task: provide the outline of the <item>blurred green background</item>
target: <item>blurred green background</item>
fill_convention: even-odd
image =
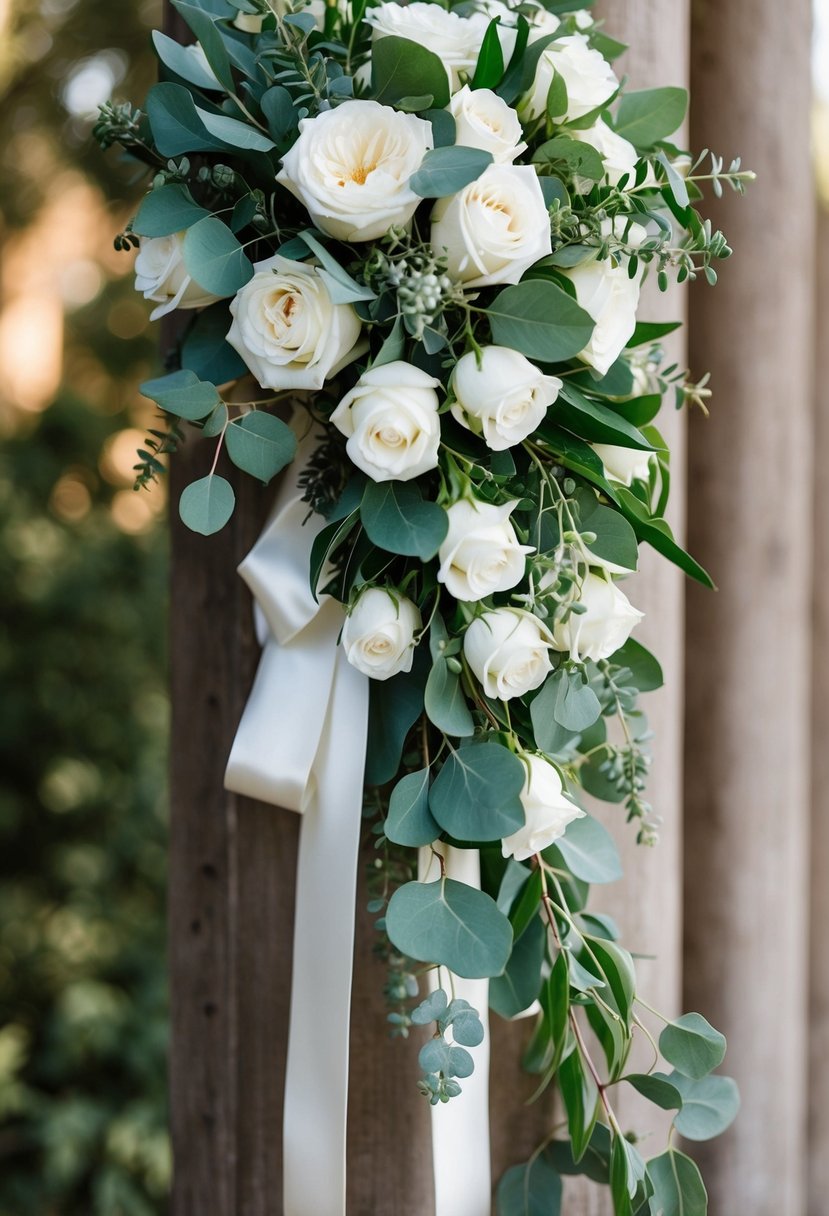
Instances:
[[[143,1216],[164,1211],[171,1164],[166,1130],[165,819],[164,788],[166,733],[164,486],[133,494],[131,465],[151,415],[136,386],[153,370],[157,337],[132,287],[131,256],[113,252],[112,237],[122,227],[143,184],[113,151],[105,157],[90,140],[91,112],[111,94],[140,101],[156,72],[148,32],[160,19],[161,0],[0,0],[0,238],[4,250],[0,282],[0,793],[0,1216]],[[818,142],[829,146],[829,0],[818,0],[824,18],[816,45]]]

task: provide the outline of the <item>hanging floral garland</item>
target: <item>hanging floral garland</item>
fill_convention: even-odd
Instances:
[[[266,483],[301,456],[282,482],[296,491],[309,600],[340,603],[341,654],[369,679],[365,808],[378,845],[371,881],[393,1033],[426,1033],[418,1085],[432,1105],[462,1103],[485,1033],[486,1011],[464,998],[464,981],[489,981],[489,1004],[502,1018],[529,1017],[524,1067],[560,1092],[565,1119],[529,1161],[512,1167],[498,1185],[499,1216],[559,1209],[562,1174],[586,1173],[610,1186],[615,1213],[705,1213],[705,1189],[696,1166],[671,1140],[646,1161],[614,1112],[617,1090],[628,1085],[674,1117],[672,1127],[688,1140],[704,1140],[727,1128],[738,1106],[734,1081],[717,1074],[726,1042],[698,1013],[655,1024],[637,995],[635,965],[612,920],[588,908],[589,887],[621,877],[613,837],[583,806],[585,794],[619,805],[641,843],[654,843],[658,821],[645,799],[650,732],[638,698],[662,683],[659,661],[631,636],[642,616],[624,590],[644,543],[705,585],[709,577],[676,541],[666,521],[670,454],[654,421],[663,404],[703,403],[708,390],[665,362],[659,340],[677,326],[637,319],[643,278],[709,281],[731,249],[695,209],[704,183],[741,190],[752,175],[706,154],[695,161],[670,141],[685,119],[687,96],[679,87],[630,91],[611,65],[624,50],[583,7],[467,0],[455,6],[315,0],[273,12],[264,0],[172,0],[193,34],[191,46],[154,33],[163,76],[140,111],[123,102],[103,107],[95,134],[150,169],[151,186],[117,247],[137,247],[136,284],[158,316],[190,309],[171,372],[142,386],[167,419],[141,451],[137,484],[148,485],[187,430],[216,445],[212,472],[183,491],[180,517],[203,535],[222,529],[234,511],[234,489],[216,470],[223,459]],[[650,1071],[627,1071],[631,1045],[640,1036],[653,1047]]]

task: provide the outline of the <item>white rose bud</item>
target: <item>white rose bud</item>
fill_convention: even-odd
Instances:
[[[333,304],[323,275],[318,268],[276,256],[256,264],[254,275],[230,303],[233,320],[226,340],[237,351],[260,384],[265,388],[282,389],[317,390],[343,367],[359,355],[365,347],[358,344],[362,324],[351,304]]]
[[[375,481],[398,480],[407,481],[437,467],[440,440],[439,401],[436,391],[440,381],[404,361],[395,361],[364,372],[355,386],[340,402],[330,419],[347,438],[347,452],[353,463]]]
[[[469,352],[460,359],[452,374],[452,385],[456,399],[451,406],[452,415],[464,426],[483,437],[489,448],[495,451],[505,450],[527,438],[544,420],[547,410],[557,399],[562,383],[557,377],[545,375],[523,355],[507,347],[489,346],[482,349],[479,364],[476,352]]]
[[[467,84],[452,97],[448,109],[455,119],[456,127],[455,144],[481,149],[491,153],[496,163],[510,163],[528,147],[523,140],[523,131],[516,112],[491,90],[483,88],[471,90]]]
[[[642,267],[632,279],[628,272],[627,260],[608,259],[583,262],[563,272],[574,284],[578,304],[591,316],[595,323],[591,339],[578,357],[604,376],[621,354],[634,332],[639,301]],[[646,235],[642,226],[634,224],[628,239],[633,246],[639,243],[639,234]]]
[[[648,481],[654,453],[615,445],[591,444],[601,461],[608,479],[629,487],[634,480]]]
[[[187,272],[183,258],[183,247],[184,231],[162,237],[141,237],[139,250],[135,263],[135,287],[146,299],[156,302],[159,306],[152,311],[150,319],[157,320],[177,308],[184,309],[202,308],[222,298],[207,291]]]
[[[349,663],[367,676],[377,680],[386,680],[401,672],[408,672],[412,668],[416,635],[422,628],[421,615],[416,605],[407,598],[393,594],[382,588],[371,588],[362,592],[346,620],[342,632],[342,641]]]
[[[562,836],[570,822],[585,815],[564,793],[561,778],[555,766],[538,755],[526,755],[523,759],[528,768],[527,776],[520,797],[525,815],[525,826],[502,840],[502,853],[504,857],[513,857],[518,861],[524,860],[540,852]]]
[[[370,100],[352,100],[300,122],[298,139],[282,160],[283,167],[276,178],[306,206],[317,228],[341,241],[360,242],[378,239],[396,225],[407,225],[421,200],[409,187],[409,179],[433,145],[431,123]]]
[[[531,613],[519,609],[499,608],[485,613],[470,624],[464,636],[464,653],[471,669],[481,684],[486,695],[491,698],[506,701],[538,688],[545,680],[552,668],[548,652],[553,646],[553,639],[547,627]]]
[[[488,22],[477,22],[448,11],[436,3],[415,0],[410,4],[403,6],[395,2],[382,3],[367,10],[364,19],[372,28],[372,41],[376,42],[383,37],[391,35],[404,38],[417,43],[439,56],[447,71],[452,92],[460,86],[460,71],[473,74],[479,50]]]
[[[454,196],[439,200],[432,213],[431,243],[436,252],[447,251],[449,273],[470,288],[504,283],[516,284],[529,267],[552,251],[549,215],[534,167],[492,164],[475,180]]]
[[[554,624],[553,632],[555,649],[568,653],[573,660],[579,662],[586,660],[598,661],[609,657],[627,641],[636,626],[645,615],[634,607],[612,579],[591,571],[585,576],[580,592],[579,601],[587,611],[577,614],[572,612],[565,623]]]
[[[570,137],[593,147],[602,155],[604,162],[604,178],[610,185],[615,186],[627,175],[627,187],[634,185],[636,166],[640,157],[632,144],[614,131],[603,119],[599,119],[593,126],[583,129],[568,129]],[[588,192],[593,184],[590,180],[577,178],[577,186],[581,192]]]
[[[543,51],[539,60],[533,85],[518,106],[526,118],[536,118],[546,113],[547,97],[555,74],[560,75],[567,87],[567,113],[551,116],[560,121],[580,118],[609,101],[619,87],[619,82],[611,66],[598,51],[590,47],[588,40],[583,34],[577,33],[561,38]]]
[[[534,551],[532,546],[521,546],[509,517],[517,501],[498,506],[475,499],[462,499],[448,507],[449,527],[447,535],[439,551],[440,568],[436,577],[458,601],[475,602],[497,592],[509,590],[523,579],[525,568],[525,555]]]

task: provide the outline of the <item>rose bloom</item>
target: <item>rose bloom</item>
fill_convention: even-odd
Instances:
[[[339,240],[355,242],[372,241],[384,235],[392,226],[408,224],[421,199],[409,187],[409,178],[419,168],[424,156],[433,145],[431,123],[370,100],[352,100],[299,122],[299,137],[282,160],[282,168],[276,178],[306,206],[316,227]]]
[[[561,778],[556,767],[538,755],[526,755],[522,758],[528,769],[523,789],[520,796],[525,815],[525,825],[501,841],[503,857],[513,857],[518,861],[524,860],[540,852],[562,836],[567,826],[574,820],[584,816],[585,812],[576,806],[564,793]]]
[[[557,399],[562,383],[557,377],[545,375],[523,355],[507,347],[487,346],[482,349],[479,363],[477,353],[470,352],[461,357],[452,374],[452,386],[456,400],[452,403],[451,412],[458,421],[470,430],[481,435],[489,448],[495,451],[505,450],[527,438],[543,421],[549,408]]]
[[[548,628],[532,614],[521,609],[499,608],[486,612],[470,624],[464,636],[464,653],[471,669],[488,697],[506,701],[540,687],[552,668],[548,652],[553,646],[553,638]]]
[[[160,237],[141,237],[138,254],[135,263],[135,287],[145,298],[159,304],[150,315],[150,320],[156,320],[176,309],[194,309],[204,307],[222,298],[207,291],[187,272],[183,258],[184,231],[166,236]]]
[[[483,88],[472,90],[465,84],[462,89],[453,96],[448,107],[456,122],[456,144],[480,149],[491,153],[496,163],[510,163],[528,147],[523,140],[523,131],[516,112],[491,90]]]
[[[366,345],[359,343],[361,323],[352,305],[332,303],[323,273],[318,268],[276,256],[256,264],[254,275],[230,303],[233,320],[226,340],[237,351],[263,388],[316,390],[363,351]]]
[[[438,55],[446,68],[452,92],[459,87],[461,70],[472,76],[477,61],[479,49],[488,24],[487,20],[463,17],[442,7],[438,4],[415,0],[410,4],[403,6],[395,2],[383,3],[367,10],[364,19],[372,28],[372,40],[375,44],[382,37],[392,35],[413,41]]]
[[[563,271],[574,284],[578,304],[591,316],[595,323],[591,338],[579,357],[602,375],[606,374],[625,348],[635,329],[643,268],[632,278],[628,274],[627,258],[615,256],[604,260],[592,259]],[[633,248],[637,247],[647,236],[646,230],[640,225],[633,223],[626,239]],[[620,226],[618,220],[612,225],[619,237],[624,234],[624,220]],[[607,222],[603,227],[606,236],[612,229]]]
[[[573,120],[582,117],[610,100],[619,87],[619,82],[611,66],[598,51],[590,47],[588,40],[583,34],[577,33],[563,37],[550,45],[541,54],[532,86],[519,103],[519,108],[525,118],[536,118],[546,112],[548,94],[556,72],[563,78],[567,92],[567,113],[551,116],[559,121]]]
[[[455,195],[439,200],[432,213],[431,243],[436,252],[447,251],[449,274],[471,288],[504,283],[516,284],[528,268],[552,251],[549,216],[535,169],[531,166],[500,165],[492,164],[477,179]]]
[[[639,155],[632,144],[614,131],[603,119],[599,119],[594,125],[588,128],[568,130],[568,135],[574,139],[592,146],[602,155],[604,164],[604,178],[610,185],[616,186],[626,175],[628,179],[627,186],[633,186],[635,179],[635,173]],[[581,192],[588,192],[594,183],[585,179],[577,178],[577,186]]]
[[[421,615],[416,605],[406,597],[394,594],[383,588],[369,588],[361,593],[346,619],[342,632],[342,642],[349,663],[367,676],[377,680],[386,680],[401,672],[411,671],[416,642],[415,637],[422,628]]]
[[[629,487],[634,480],[648,481],[654,454],[651,452],[614,445],[592,444],[594,450],[601,460],[608,479]]]
[[[449,527],[447,535],[439,551],[440,566],[437,578],[458,601],[475,602],[497,592],[509,590],[523,579],[525,567],[525,555],[534,551],[532,546],[521,546],[508,516],[517,504],[513,502],[498,506],[475,499],[462,499],[448,507]]]
[[[437,466],[440,440],[439,401],[436,391],[440,381],[405,361],[396,361],[365,371],[353,389],[343,398],[331,416],[331,421],[348,438],[347,451],[353,463],[375,481],[410,480]]]
[[[585,577],[580,590],[579,601],[587,610],[579,614],[571,613],[565,623],[556,623],[553,628],[554,645],[557,650],[567,652],[574,661],[592,660],[596,662],[611,656],[627,641],[633,630],[645,615],[635,608],[611,577],[589,571]]]

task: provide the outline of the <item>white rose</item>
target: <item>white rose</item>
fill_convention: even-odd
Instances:
[[[553,646],[553,638],[546,626],[530,613],[520,609],[500,608],[485,613],[470,624],[464,636],[464,653],[471,669],[481,684],[487,697],[506,701],[517,696],[521,696],[543,684],[552,667],[548,652]]]
[[[516,112],[490,89],[471,90],[467,84],[452,97],[448,109],[455,119],[456,127],[455,144],[481,149],[491,153],[496,163],[510,163],[528,147],[522,138],[522,128]]]
[[[446,68],[452,92],[459,87],[461,71],[471,75],[474,71],[481,43],[488,23],[468,19],[445,9],[436,3],[416,0],[410,4],[403,6],[395,2],[382,3],[367,10],[364,20],[373,27],[372,41],[392,35],[413,41],[438,55]]]
[[[635,172],[639,157],[637,152],[632,144],[614,131],[603,119],[599,119],[593,126],[583,129],[569,129],[567,133],[575,140],[589,144],[603,156],[605,180],[615,187],[623,177],[628,176],[627,186],[633,186],[635,179]],[[577,186],[581,192],[588,192],[593,183],[585,179],[577,178]]]
[[[298,139],[282,160],[283,167],[276,178],[305,205],[317,227],[339,240],[358,242],[374,240],[384,235],[392,226],[408,224],[421,199],[409,187],[409,178],[419,167],[426,152],[433,147],[431,123],[369,100],[352,100],[300,122]]]
[[[441,382],[423,371],[403,361],[396,361],[365,371],[353,389],[339,403],[330,419],[347,438],[347,452],[353,463],[375,481],[410,480],[437,466],[440,440],[439,399],[435,390]]]
[[[395,595],[382,588],[371,588],[362,592],[346,620],[342,632],[342,642],[349,663],[367,676],[379,680],[386,680],[399,673],[411,671],[416,642],[415,636],[422,628],[421,615],[416,605],[407,598]]]
[[[516,284],[529,267],[552,251],[549,215],[534,167],[493,164],[476,180],[454,195],[438,201],[432,213],[431,244],[437,252],[447,251],[449,273],[470,288],[505,283]]]
[[[514,587],[524,576],[526,554],[534,551],[532,547],[520,545],[509,516],[516,505],[516,501],[499,506],[474,499],[461,499],[448,507],[449,527],[447,535],[439,551],[440,567],[437,578],[457,600],[467,602],[478,601],[489,595]]]
[[[626,261],[617,262],[612,259],[594,259],[570,268],[564,272],[574,284],[578,304],[591,316],[595,323],[590,340],[578,356],[601,375],[605,375],[621,354],[634,332],[640,293],[641,272],[630,278]]]
[[[238,11],[233,20],[232,25],[243,32],[257,34],[261,32],[265,16],[264,14],[250,14]]]
[[[557,623],[553,630],[555,648],[568,653],[572,659],[578,662],[589,659],[595,661],[608,658],[627,641],[636,626],[645,615],[634,607],[612,579],[596,573],[588,572],[581,586],[579,601],[587,611],[577,614],[571,612],[565,624]]]
[[[362,324],[351,304],[333,304],[322,272],[318,268],[276,256],[256,264],[254,276],[239,292],[229,305],[233,319],[227,339],[263,387],[277,389],[316,390],[365,349],[365,344],[358,344]]]
[[[577,119],[609,101],[620,85],[611,66],[598,51],[590,47],[587,39],[583,34],[577,33],[563,37],[544,50],[541,55],[533,84],[518,106],[527,118],[536,118],[546,113],[547,97],[555,74],[562,76],[567,92],[567,113],[552,116],[560,121]]]
[[[518,861],[525,860],[540,852],[562,836],[570,822],[585,815],[564,793],[561,778],[556,767],[538,755],[526,755],[523,759],[528,768],[527,776],[520,797],[525,816],[525,823],[523,827],[502,841],[502,853],[504,857],[513,857]]]
[[[456,399],[451,406],[452,415],[463,425],[474,432],[482,435],[489,448],[495,451],[505,450],[527,438],[542,422],[548,409],[557,399],[562,383],[557,377],[545,375],[523,355],[508,347],[488,346],[482,349],[479,363],[475,352],[466,353],[456,365],[452,377],[452,385]]]
[[[222,297],[206,291],[186,270],[183,258],[183,247],[184,231],[161,237],[141,237],[139,250],[135,263],[135,288],[146,298],[160,305],[151,312],[150,320],[157,320],[177,308],[190,309],[205,307]]]
[[[608,479],[629,487],[634,480],[648,481],[654,453],[615,445],[591,444],[594,450],[600,458]]]

